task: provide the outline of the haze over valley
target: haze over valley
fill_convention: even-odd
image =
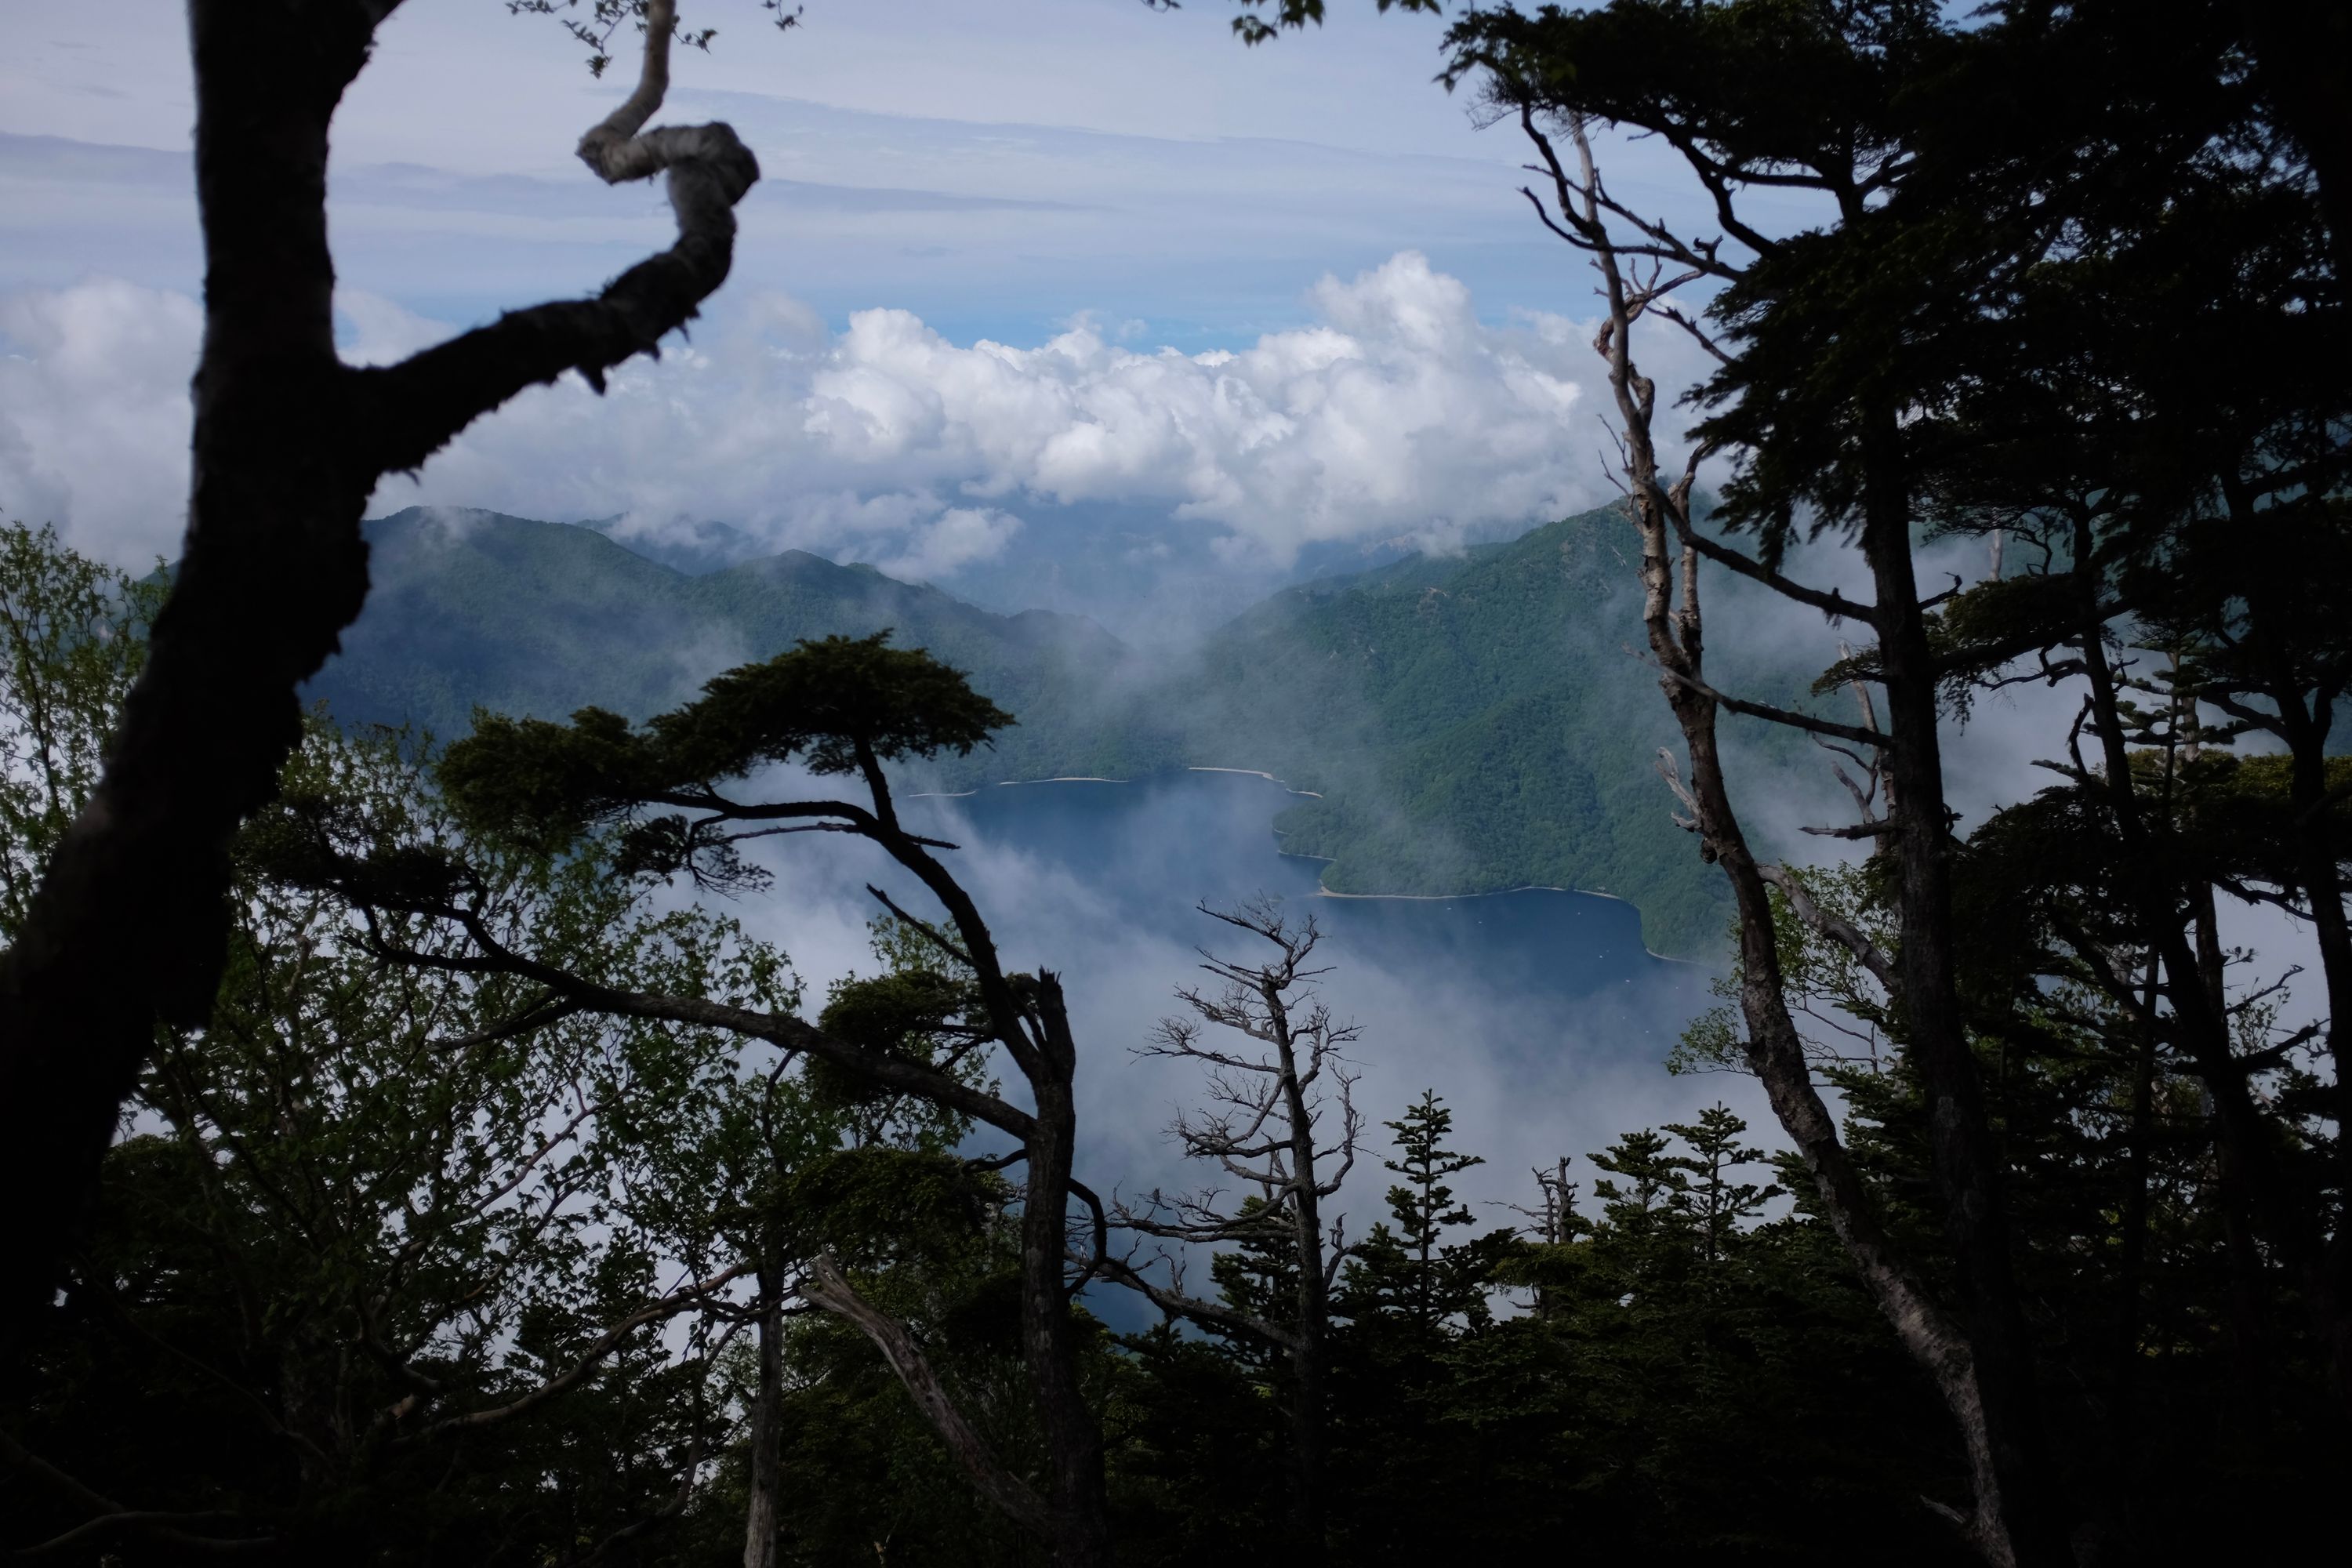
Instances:
[[[396,1568],[1392,1568],[1594,1558],[1671,1568],[2148,1568],[2295,1560],[2336,1534],[2352,1418],[2352,8],[2316,0],[0,0],[0,1555],[100,1567],[213,1559]]]

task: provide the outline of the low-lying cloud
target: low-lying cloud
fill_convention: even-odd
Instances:
[[[1499,326],[1479,319],[1466,286],[1410,250],[1349,279],[1326,276],[1307,293],[1313,321],[1229,349],[1183,354],[1081,318],[1043,344],[958,343],[901,309],[858,310],[837,333],[804,306],[772,292],[723,296],[693,340],[623,368],[601,401],[574,379],[524,394],[433,458],[418,479],[387,479],[374,500],[378,511],[419,502],[488,507],[540,518],[622,517],[621,531],[656,532],[683,519],[723,519],[769,548],[804,547],[938,580],[1018,548],[1024,513],[1067,503],[1111,503],[1158,510],[1229,559],[1287,565],[1304,546],[1330,542],[1457,537],[1464,530],[1541,521],[1604,499],[1595,412],[1579,385],[1593,363],[1582,331],[1562,318],[1528,314]],[[176,549],[185,497],[187,387],[202,318],[185,295],[100,280],[0,301],[0,504],[32,521],[55,521],[79,547],[132,565]],[[394,359],[452,331],[376,297],[349,294],[340,302],[347,358],[364,364]]]
[[[29,523],[55,522],[78,549],[133,569],[152,565],[157,555],[175,555],[185,516],[191,421],[188,386],[201,337],[202,310],[185,295],[103,279],[61,291],[0,298],[0,513]]]

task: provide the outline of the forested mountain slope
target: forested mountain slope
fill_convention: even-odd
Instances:
[[[898,644],[924,647],[960,668],[1023,722],[1001,738],[996,756],[975,759],[954,773],[957,784],[1070,770],[1092,752],[1088,735],[1125,731],[1106,721],[1097,694],[1109,692],[1133,656],[1092,621],[1039,611],[1000,616],[933,589],[797,551],[695,576],[644,558],[593,530],[484,512],[412,509],[367,523],[375,585],[366,611],[308,691],[346,722],[415,723],[445,740],[467,732],[474,707],[559,719],[591,704],[641,719],[692,697],[703,681],[734,665],[774,655],[803,638],[895,628]],[[1138,766],[1124,755],[1099,760]]]
[[[1722,925],[1721,879],[1702,865],[1669,816],[1670,797],[1652,767],[1655,751],[1675,737],[1653,674],[1622,648],[1638,632],[1633,573],[1617,548],[1622,521],[1605,510],[1569,519],[1456,560],[1418,558],[1359,578],[1289,590],[1241,616],[1204,650],[1204,688],[1230,706],[1261,765],[1323,795],[1284,815],[1286,849],[1331,858],[1326,887],[1346,892],[1486,890],[1536,883],[1611,892],[1642,908],[1647,939],[1663,951],[1694,952],[1714,941]]]
[[[865,635],[884,628],[962,668],[1021,721],[988,753],[944,763],[936,783],[950,788],[1058,774],[1129,776],[1186,764],[1262,769],[1315,793],[1278,821],[1288,850],[1329,858],[1326,886],[1354,893],[1463,893],[1535,884],[1604,890],[1637,904],[1653,947],[1685,954],[1709,949],[1724,922],[1721,889],[1673,824],[1651,758],[1673,733],[1651,672],[1623,650],[1635,633],[1634,585],[1613,511],[1586,513],[1456,558],[1417,557],[1371,573],[1291,588],[1250,609],[1184,657],[1146,658],[1086,618],[1040,612],[997,616],[940,591],[796,552],[693,577],[635,554],[592,530],[486,513],[409,510],[370,523],[378,586],[363,616],[310,690],[345,721],[415,722],[446,738],[464,731],[473,706],[558,718],[591,703],[642,718],[685,699],[715,672],[826,634]]]

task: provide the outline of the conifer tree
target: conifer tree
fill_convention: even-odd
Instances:
[[[1475,1213],[1459,1202],[1446,1179],[1486,1162],[1446,1146],[1454,1115],[1433,1090],[1427,1091],[1387,1126],[1395,1135],[1396,1155],[1382,1163],[1403,1180],[1386,1193],[1391,1218],[1373,1226],[1360,1244],[1348,1275],[1348,1311],[1360,1319],[1391,1319],[1416,1339],[1428,1341],[1452,1325],[1477,1328],[1490,1318],[1491,1275],[1510,1233],[1507,1226],[1469,1241],[1448,1242],[1448,1231],[1475,1223]]]

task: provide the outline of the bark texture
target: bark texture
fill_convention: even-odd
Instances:
[[[599,126],[593,163],[608,181],[668,173],[679,242],[619,277],[599,298],[524,310],[390,368],[352,370],[337,358],[326,204],[330,120],[397,0],[321,0],[307,5],[191,0],[188,14],[196,95],[195,174],[205,253],[205,330],[194,388],[192,489],[183,560],[97,790],[47,866],[18,942],[0,958],[0,1184],[11,1195],[0,1226],[0,1330],[12,1340],[47,1303],[84,1224],[101,1158],[161,1021],[192,1026],[207,1019],[225,959],[229,837],[267,799],[300,732],[296,689],[331,655],[367,596],[367,552],[358,526],[368,498],[384,472],[415,468],[469,423],[523,388],[575,368],[593,380],[692,318],[731,264],[734,204],[757,178],[757,163],[724,125],[637,134],[665,82],[672,0],[656,0],[634,124]]]

